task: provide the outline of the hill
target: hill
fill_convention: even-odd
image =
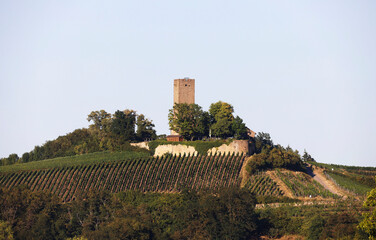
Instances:
[[[90,190],[106,190],[114,193],[127,190],[137,190],[145,192],[176,192],[186,188],[198,190],[207,189],[215,190],[224,187],[239,185],[239,175],[245,156],[232,154],[234,155],[192,156],[176,156],[168,155],[158,158],[144,157],[113,161],[104,161],[92,164],[92,160],[86,160],[86,164],[81,164],[75,163],[69,166],[45,168],[42,166],[53,165],[60,161],[57,159],[44,162],[36,169],[30,169],[30,163],[23,168],[22,163],[18,168],[24,171],[4,171],[12,169],[1,167],[2,171],[0,175],[0,185],[10,188],[19,185],[27,185],[32,191],[41,190],[48,190],[59,196],[64,201],[69,201],[78,193]],[[72,158],[65,162],[74,162]],[[89,155],[96,157],[101,154]],[[109,159],[115,157],[109,154]],[[121,155],[120,153],[115,153],[115,155]],[[83,159],[79,162],[83,163]]]
[[[185,188],[197,190],[207,189],[212,190],[217,190],[223,187],[242,185],[256,195],[260,202],[271,202],[288,201],[287,198],[300,200],[321,199],[337,199],[343,196],[364,196],[375,184],[373,179],[376,174],[376,168],[367,168],[325,165],[313,162],[301,171],[294,171],[286,169],[274,169],[259,171],[250,175],[245,174],[246,157],[241,155],[185,156],[176,156],[168,155],[158,158],[153,158],[143,152],[100,152],[93,153],[6,166],[0,166],[0,185],[10,188],[19,185],[26,185],[32,190],[50,190],[65,201],[72,199],[76,194],[90,189],[101,190],[107,190],[114,193],[127,190],[136,190],[144,192],[177,192]],[[314,179],[314,174],[308,170],[313,166],[317,175],[317,170],[324,174],[325,179],[343,190],[344,194],[340,194],[325,186],[321,182]],[[251,156],[247,161],[253,161]]]
[[[205,229],[210,229],[213,239],[224,235],[224,226],[232,224],[228,233],[232,233],[234,228],[244,227],[242,218],[248,218],[247,223],[253,224],[251,230],[246,236],[257,234],[265,239],[274,239],[287,235],[294,235],[296,239],[307,237],[314,239],[339,238],[364,239],[364,234],[355,228],[362,218],[362,214],[370,210],[361,207],[365,195],[339,183],[333,181],[331,176],[338,176],[352,187],[356,186],[371,187],[368,180],[374,177],[376,172],[374,168],[368,168],[327,165],[314,162],[304,163],[296,170],[274,167],[247,173],[246,166],[254,157],[233,154],[188,156],[170,155],[154,158],[143,152],[101,152],[0,167],[0,203],[3,209],[0,214],[9,224],[15,224],[13,228],[18,239],[27,239],[22,229],[34,228],[23,223],[33,214],[39,214],[34,236],[40,236],[37,229],[46,229],[61,223],[62,235],[71,237],[81,235],[94,239],[103,239],[103,230],[116,233],[123,230],[134,235],[136,239],[145,228],[152,234],[163,234],[148,238],[161,239],[179,239],[187,233],[190,237],[206,236]],[[12,211],[14,205],[23,206],[14,220],[6,211]],[[49,203],[66,213],[57,215],[50,213]],[[148,222],[148,226],[138,229],[136,225],[126,225],[127,221],[141,223]],[[231,217],[235,208],[238,220],[234,223]],[[50,220],[41,228],[45,216],[52,216]],[[101,227],[97,228],[92,226],[93,220],[98,221]],[[230,239],[243,239],[240,234]],[[117,221],[122,221],[121,228],[117,228]],[[39,210],[33,209],[34,206],[43,206]],[[331,183],[336,191],[326,185]],[[202,220],[206,227],[196,228],[202,225]],[[247,211],[241,210],[246,206]]]

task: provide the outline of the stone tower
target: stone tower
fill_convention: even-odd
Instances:
[[[195,79],[183,78],[185,79],[175,79],[174,82],[174,104],[177,103],[181,103],[194,104],[195,102]],[[167,140],[172,141],[180,141],[181,139],[175,131],[171,130],[171,135],[167,137]]]
[[[194,104],[195,102],[195,80],[193,79],[186,78],[182,79],[175,79],[174,82],[174,104],[177,103],[181,103]]]

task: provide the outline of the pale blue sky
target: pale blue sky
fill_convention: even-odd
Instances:
[[[76,129],[89,126],[86,117],[91,111],[103,109],[112,113],[117,110],[132,109],[144,114],[154,121],[158,134],[168,134],[167,113],[172,106],[173,79],[187,77],[196,78],[196,102],[207,110],[210,104],[219,100],[228,102],[235,107],[235,113],[241,117],[251,129],[270,133],[274,142],[297,149],[301,152],[305,149],[319,162],[351,165],[376,166],[376,93],[376,1],[175,1],[0,1],[0,157],[5,157],[12,153],[22,153]]]

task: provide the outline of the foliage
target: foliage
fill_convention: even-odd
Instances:
[[[358,194],[364,195],[372,189],[371,187],[364,184],[354,179],[343,173],[336,171],[331,171],[325,171],[325,173],[331,177],[335,182],[335,183],[341,187],[351,191]]]
[[[115,112],[114,117],[112,121],[111,128],[112,133],[124,141],[131,141],[135,140],[135,131],[136,115],[135,111],[131,110],[119,111],[119,110]]]
[[[234,135],[232,131],[232,127],[234,119],[233,113],[234,111],[233,106],[227,103],[220,101],[217,102],[210,105],[209,112],[211,116],[211,120],[212,119],[210,128],[213,135],[217,137],[226,138]]]
[[[308,224],[307,235],[307,239],[310,240],[316,240],[320,238],[320,235],[323,230],[324,230],[325,222],[325,221],[320,214],[315,214],[310,220]]]
[[[282,196],[283,192],[280,190],[278,186],[267,174],[263,173],[258,173],[260,174],[255,174],[251,176],[247,182],[244,187],[247,188],[253,193],[257,196],[264,196],[268,195],[277,196]]]
[[[13,240],[13,232],[11,226],[8,222],[2,221],[0,219],[0,240]]]
[[[185,188],[201,191],[208,189],[215,191],[223,187],[237,186],[240,184],[238,180],[241,168],[245,157],[232,154],[211,156],[206,155],[192,156],[176,156],[168,155],[157,158],[141,158],[122,160],[108,161],[104,161],[100,163],[69,166],[56,168],[24,171],[0,173],[0,185],[9,188],[24,184],[34,191],[39,190],[46,190],[51,191],[65,201],[70,201],[82,192],[85,192],[90,189],[98,191],[105,190],[115,193],[120,191],[131,190],[135,190],[151,192],[178,192]]]
[[[313,197],[320,196],[326,198],[330,197],[333,198],[338,198],[338,196],[325,189],[322,185],[312,179],[312,177],[305,173],[301,172],[281,171],[277,169],[275,172],[276,174],[286,185],[293,193],[294,195],[298,197],[302,196],[306,197],[310,196]]]
[[[369,235],[369,239],[376,239],[376,187],[370,191],[367,195],[367,198],[364,203],[364,207],[369,208],[371,208],[371,211],[363,214],[363,220],[359,223],[359,228],[365,232]],[[376,182],[376,178],[375,176],[375,180]]]
[[[195,139],[199,139],[203,137],[208,135],[209,117],[208,113],[204,112],[200,106],[196,104],[188,104],[184,103],[180,104],[175,103],[172,109],[169,110],[169,114],[168,116],[170,129],[171,129],[178,133],[186,139],[190,139],[192,141]]]
[[[231,126],[233,134],[234,134],[234,138],[239,139],[246,139],[250,138],[248,136],[247,128],[245,124],[242,119],[238,116],[236,117],[235,117],[232,123],[232,126]]]
[[[277,203],[297,203],[301,201],[302,200],[290,198],[285,196],[281,196],[267,195],[256,195],[257,204],[258,203],[262,204]]]
[[[328,164],[316,162],[310,162],[310,164],[323,168],[338,170],[345,170],[351,172],[356,172],[360,173],[365,174],[369,173],[371,175],[375,175],[376,171],[376,167],[367,167],[355,166],[351,166],[332,164]]]
[[[262,170],[278,168],[282,168],[299,171],[303,171],[304,167],[299,155],[297,151],[293,151],[290,149],[286,149],[280,146],[275,146],[272,150],[268,151],[264,151],[258,154],[253,155],[251,160],[248,163],[246,167],[247,172],[251,175],[257,171]]]
[[[269,151],[274,145],[269,133],[258,132],[254,139],[255,143],[256,153],[258,154],[264,151]]]
[[[63,213],[61,204],[56,197],[46,192],[32,192],[28,189],[23,187],[19,187],[11,190],[5,189],[0,189],[0,203],[1,207],[0,214],[0,220],[8,222],[12,227],[15,239],[53,239],[57,238],[61,239],[66,237],[65,233],[61,231],[64,227],[65,223],[59,220],[59,215]]]
[[[361,209],[357,202],[342,202],[338,201],[333,204],[326,204],[298,205],[282,204],[276,208],[265,207],[256,211],[260,216],[261,225],[260,226],[259,232],[273,239],[279,238],[285,235],[298,235],[303,236],[308,239],[363,239],[363,233],[355,228],[361,216],[360,211]]]
[[[235,117],[233,115],[234,109],[230,104],[220,101],[219,102],[211,104],[209,112],[203,111],[199,105],[195,104],[175,104],[173,108],[169,110],[169,116],[168,114],[170,128],[181,135],[188,140],[201,139],[207,137],[226,138],[245,139],[249,139],[246,125],[239,116]]]
[[[249,239],[257,234],[258,224],[258,217],[255,213],[255,197],[244,189],[234,188],[225,188],[218,192],[199,192],[185,190],[180,194],[160,194],[133,192],[125,192],[115,195],[100,191],[88,191],[69,203],[63,204],[50,194],[41,192],[32,192],[28,189],[19,187],[12,190],[12,191],[0,188],[0,202],[2,207],[0,213],[0,222],[2,227],[4,222],[8,230],[11,225],[15,239],[146,239]]]
[[[156,133],[154,129],[154,124],[142,114],[138,115],[132,110],[116,111],[114,116],[101,109],[100,111],[92,111],[88,116],[87,120],[92,123],[89,128],[77,129],[72,132],[51,141],[48,141],[41,146],[37,146],[30,152],[24,153],[20,159],[16,154],[12,154],[7,158],[0,159],[0,165],[8,165],[16,163],[23,163],[61,157],[71,156],[90,153],[102,151],[127,151],[137,149],[129,144],[130,141],[138,141],[151,140],[156,138]]]
[[[87,119],[89,122],[93,121],[93,123],[90,127],[108,132],[111,125],[112,117],[111,119],[111,114],[106,112],[105,110],[101,110],[99,111],[93,111],[89,114]]]
[[[137,116],[136,126],[137,124],[136,139],[139,141],[144,141],[156,139],[156,132],[153,128],[156,126],[153,123],[142,114],[141,114]]]
[[[146,151],[136,151],[114,152],[99,152],[73,156],[56,158],[52,159],[48,159],[40,161],[18,164],[3,166],[0,167],[0,173],[3,172],[28,171],[41,169],[69,167],[85,165],[92,164],[96,164],[108,162],[113,162],[132,159],[136,159],[150,157],[149,153],[145,150]]]
[[[302,157],[302,160],[305,162],[315,162],[314,158],[312,158],[310,154],[309,155],[305,149],[304,148],[304,153]]]

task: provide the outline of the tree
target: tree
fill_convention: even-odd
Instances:
[[[28,162],[30,161],[30,154],[27,152],[25,152],[22,156],[22,162],[25,162],[23,163]]]
[[[10,224],[6,222],[0,220],[0,240],[11,240],[15,239],[13,237],[13,232]]]
[[[16,163],[19,159],[18,155],[14,153],[12,154],[10,154],[7,159],[6,161],[6,165],[8,165]]]
[[[304,148],[304,153],[302,157],[302,160],[306,162],[311,161],[315,161],[314,158],[312,158],[310,154],[309,155],[305,149]]]
[[[260,153],[263,151],[269,151],[274,145],[269,133],[260,132],[256,135],[255,139],[256,153]]]
[[[169,116],[168,114],[169,121],[169,125],[172,130],[179,133],[181,135],[186,139],[194,140],[208,135],[209,116],[208,113],[204,112],[200,106],[196,104],[185,104],[187,103],[178,104],[176,103],[173,108],[169,110]]]
[[[153,128],[156,126],[152,123],[152,121],[146,118],[145,117],[143,114],[141,114],[137,116],[137,121],[136,123],[137,127],[136,138],[140,141],[144,141],[149,139],[153,140],[156,139],[156,132]]]
[[[360,223],[358,227],[369,235],[369,239],[373,240],[376,239],[376,188],[374,188],[368,193],[366,201],[365,201],[363,206],[369,208],[374,208],[370,211],[372,212],[363,213],[363,215],[364,219]],[[375,176],[375,180],[376,182],[376,178]]]
[[[112,121],[111,128],[112,133],[121,138],[122,140],[127,141],[131,141],[135,139],[135,129],[136,115],[135,111],[131,110],[128,110],[120,111],[119,110],[115,112],[114,117]]]
[[[238,116],[234,119],[234,120],[231,127],[232,127],[232,131],[234,134],[234,138],[239,139],[248,139],[247,128],[245,124],[242,119]]]
[[[209,111],[211,118],[211,126],[210,128],[213,135],[217,137],[225,138],[233,136],[233,131],[232,126],[234,119],[233,113],[234,111],[232,105],[229,104],[221,101],[216,102],[218,103],[214,103],[210,105]]]
[[[93,121],[93,124],[89,127],[95,128],[99,130],[109,130],[107,129],[110,125],[111,121],[111,114],[103,110],[99,110],[101,111],[93,111],[89,114],[87,120],[90,121],[88,122]]]

